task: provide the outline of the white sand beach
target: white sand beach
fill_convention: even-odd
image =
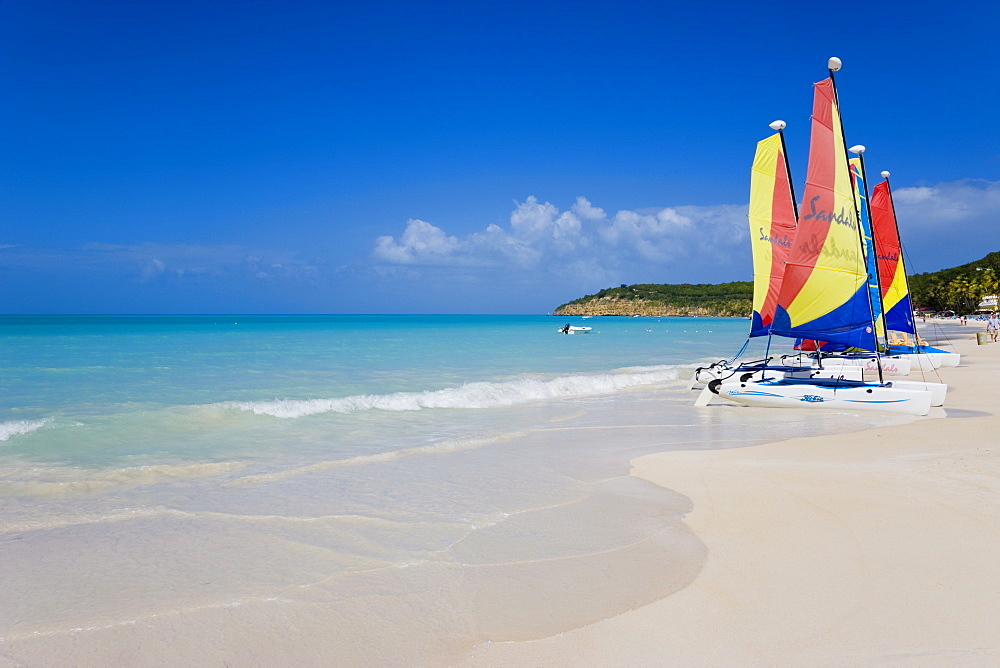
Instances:
[[[59,469],[28,495],[16,470],[1,505],[4,570],[0,576],[0,665],[475,666],[1000,665],[1000,426],[994,378],[1000,370],[1000,344],[975,345],[980,325],[949,324],[937,333],[955,340],[964,364],[925,376],[951,385],[946,405],[926,418],[860,418],[853,414],[716,405],[696,409],[688,389],[638,391],[539,406],[537,419],[506,435],[501,447],[439,448],[445,456],[374,457],[370,468],[323,453],[314,460],[282,458],[255,472],[243,461],[112,469],[104,477],[77,478],[80,468]],[[254,437],[267,442],[261,427],[275,428],[281,445],[314,421],[254,422]]]
[[[661,453],[635,459],[632,473],[690,497],[694,510],[683,520],[708,547],[707,563],[691,585],[661,600],[595,624],[540,640],[479,645],[465,660],[470,665],[606,666],[617,665],[756,665],[779,666],[824,665],[999,665],[1000,657],[1000,394],[995,383],[1000,371],[1000,344],[976,345],[979,322],[956,330],[969,338],[955,341],[955,349],[964,355],[961,367],[939,369],[940,380],[950,385],[946,408],[914,422],[839,436],[803,438],[741,449]]]

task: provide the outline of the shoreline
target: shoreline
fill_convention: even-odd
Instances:
[[[642,456],[632,461],[632,474],[690,498],[694,509],[681,520],[708,546],[708,559],[692,584],[666,598],[591,625],[539,640],[481,644],[464,657],[470,665],[656,665],[668,660],[672,665],[829,665],[887,663],[907,665],[995,665],[1000,659],[1000,570],[995,562],[1000,551],[1000,412],[992,379],[1000,372],[1000,344],[976,345],[978,326],[957,326],[936,332],[963,356],[962,366],[931,373],[950,385],[946,407],[926,418],[841,436],[804,437],[732,450],[674,451]]]

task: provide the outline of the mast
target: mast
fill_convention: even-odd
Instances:
[[[840,106],[835,77],[835,72],[841,70],[842,62],[838,57],[830,57],[828,61],[828,69],[838,113],[838,118],[841,128],[841,138],[843,142],[846,157],[848,150],[843,124],[842,111]],[[860,248],[864,251],[864,236],[856,191],[855,197],[853,199],[854,203],[855,219],[857,223]],[[878,349],[875,352],[879,376],[879,382],[883,384],[884,380],[881,358]],[[872,327],[875,327],[874,305],[872,302],[870,290],[866,289],[872,321]],[[856,184],[851,187],[856,189]],[[875,338],[877,342],[877,332]],[[866,265],[866,274],[868,273]]]

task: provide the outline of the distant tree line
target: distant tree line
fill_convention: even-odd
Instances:
[[[967,314],[975,312],[983,297],[1000,293],[1000,252],[992,252],[980,260],[956,267],[929,273],[916,274],[909,277],[911,300],[916,308],[922,308],[934,311],[953,311],[960,314]]]
[[[749,316],[752,310],[753,282],[746,281],[715,284],[635,284],[603,289],[594,294],[585,296],[562,305],[556,311],[571,305],[584,305],[598,301],[619,303],[640,302],[659,305],[681,311],[695,309],[720,316]],[[908,279],[913,307],[937,311],[952,311],[963,314],[974,313],[984,296],[1000,294],[1000,252],[992,252],[980,260],[959,266],[934,272],[911,275]]]

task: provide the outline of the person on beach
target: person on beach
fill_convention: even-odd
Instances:
[[[997,313],[994,312],[987,321],[986,328],[992,342],[997,342],[1000,335],[1000,318],[998,318]]]

